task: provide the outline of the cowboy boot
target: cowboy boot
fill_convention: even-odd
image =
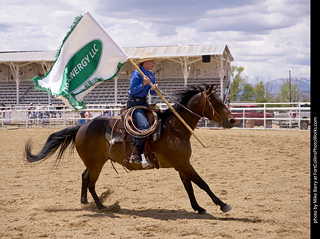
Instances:
[[[141,160],[138,149],[135,145],[133,145],[131,155],[129,161],[129,163],[141,164]]]

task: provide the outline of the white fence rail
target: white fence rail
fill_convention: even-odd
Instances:
[[[235,127],[248,128],[273,128],[296,129],[307,130],[310,124],[310,120],[311,104],[308,102],[301,103],[237,103],[232,103],[230,107],[231,112],[235,116],[236,120]]]
[[[243,128],[276,129],[300,129],[304,130],[309,129],[310,121],[310,112],[311,110],[310,103],[236,103],[230,104],[230,109],[236,120],[235,127]],[[67,109],[59,105],[55,106],[49,105],[35,106],[31,107],[26,105],[20,105],[10,108],[4,108],[0,109],[0,128],[27,128],[50,127],[54,127],[58,128],[76,125],[85,123],[88,119],[80,117],[80,111],[74,111],[70,109]],[[90,113],[93,118],[103,114],[112,115],[120,115],[121,104],[113,104],[111,105],[87,105],[87,109],[84,110]],[[199,121],[198,127],[219,127],[219,125],[211,122],[204,118]],[[162,111],[168,107],[164,104],[158,104],[159,107]]]

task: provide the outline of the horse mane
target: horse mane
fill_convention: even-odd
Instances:
[[[201,84],[199,85],[193,86],[189,86],[183,89],[178,91],[175,95],[175,102],[180,102],[174,104],[173,107],[178,113],[184,110],[184,105],[185,107],[192,97],[200,92],[202,92],[210,87],[208,84]],[[171,109],[169,108],[160,114],[160,118],[163,120],[173,114]]]

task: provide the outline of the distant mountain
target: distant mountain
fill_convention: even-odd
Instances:
[[[292,78],[292,85],[294,85],[298,87],[299,90],[300,88],[301,93],[310,95],[310,78],[302,78],[298,79],[296,78]],[[284,78],[280,78],[278,79],[277,79],[269,81],[269,87],[271,90],[271,94],[274,96],[280,93],[281,87],[286,80],[289,80]]]

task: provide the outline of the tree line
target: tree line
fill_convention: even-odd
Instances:
[[[259,103],[278,102],[290,102],[290,88],[291,90],[291,102],[301,102],[310,101],[310,95],[302,94],[298,86],[291,82],[291,86],[288,78],[282,85],[280,91],[274,96],[272,96],[271,91],[271,86],[269,83],[259,79],[256,80],[256,84],[252,84],[248,82],[248,77],[244,73],[244,67],[240,66],[231,66],[231,72],[233,80],[230,87],[230,96],[231,102],[239,101],[250,102],[250,101]]]

